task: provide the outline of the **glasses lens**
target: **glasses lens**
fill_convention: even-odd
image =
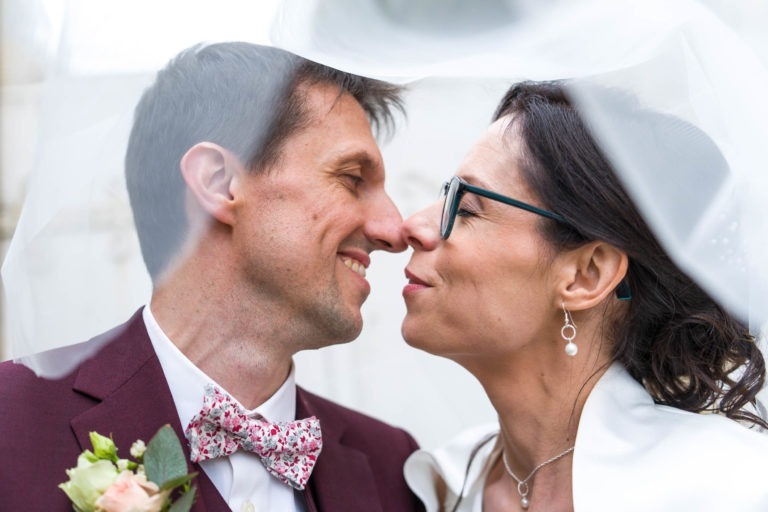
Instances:
[[[455,176],[451,181],[445,184],[443,188],[445,196],[444,206],[443,208],[440,227],[440,234],[443,239],[447,239],[452,229],[456,209],[455,204],[457,193],[459,189],[460,182]]]
[[[448,192],[449,186],[450,186],[450,182],[446,181],[441,186],[438,198],[445,198]]]

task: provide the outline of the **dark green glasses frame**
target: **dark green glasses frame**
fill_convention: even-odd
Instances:
[[[512,198],[470,184],[455,175],[451,180],[443,184],[441,192],[445,199],[441,216],[440,235],[443,240],[447,240],[453,228],[461,200],[464,194],[468,192],[496,201],[516,207],[544,217],[552,219],[570,226],[572,225],[560,215]],[[615,290],[617,298],[621,300],[631,300],[631,292],[624,278]]]
[[[455,175],[449,182],[444,183],[442,190],[442,194],[445,199],[441,218],[440,231],[441,238],[444,240],[448,239],[453,228],[460,203],[463,196],[467,191],[483,197],[519,208],[569,225],[563,216],[550,212],[526,203],[470,184]]]

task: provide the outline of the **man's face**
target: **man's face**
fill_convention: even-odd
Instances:
[[[255,300],[264,305],[264,314],[275,315],[303,337],[302,348],[311,348],[353,340],[363,327],[360,308],[371,290],[365,274],[370,262],[369,253],[377,248],[398,253],[406,248],[400,237],[401,216],[384,189],[384,169],[381,155],[372,134],[365,113],[353,97],[347,94],[340,96],[336,86],[316,85],[305,89],[309,124],[289,137],[284,143],[276,165],[264,172],[241,175],[243,192],[237,210],[237,220],[233,228],[233,240],[238,262]]]

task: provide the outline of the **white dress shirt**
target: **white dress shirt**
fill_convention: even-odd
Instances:
[[[268,473],[256,455],[241,450],[229,456],[203,461],[200,465],[233,512],[244,512],[305,511],[303,501],[293,489]],[[147,304],[142,313],[148,334],[167,380],[182,427],[186,428],[190,421],[201,409],[206,385],[211,383],[226,392],[226,390],[192,363],[164,333]],[[292,366],[289,376],[279,389],[265,402],[255,409],[246,411],[249,417],[260,416],[271,422],[291,421],[295,419],[296,401],[296,388],[294,370]]]

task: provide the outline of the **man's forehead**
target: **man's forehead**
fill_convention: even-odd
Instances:
[[[320,83],[304,87],[302,102],[304,111],[302,115],[306,118],[305,128],[310,127],[318,127],[322,129],[329,124],[339,125],[350,131],[354,130],[360,133],[373,138],[373,134],[367,114],[360,103],[350,93],[343,90],[334,84]]]
[[[300,84],[297,88],[296,92],[302,96],[305,114],[310,122],[320,122],[331,113],[335,111],[342,113],[350,113],[365,112],[362,106],[353,95],[336,84],[327,82],[314,82]]]

